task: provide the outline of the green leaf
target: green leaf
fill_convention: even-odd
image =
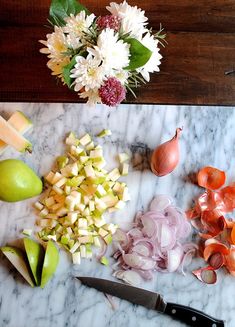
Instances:
[[[74,0],[52,0],[49,12],[49,21],[54,25],[60,26],[64,26],[65,24],[64,18],[65,18],[71,14],[77,15],[75,14],[77,14],[83,10],[89,15],[89,11],[81,4],[78,1]]]
[[[133,38],[128,38],[124,40],[130,45],[130,60],[129,65],[124,69],[129,70],[134,70],[145,65],[148,61],[150,58],[153,52],[146,47],[140,42],[137,39]]]
[[[72,68],[73,68],[76,63],[76,54],[72,59],[69,64],[64,67],[63,70],[62,74],[65,82],[68,86],[69,87],[71,87],[72,82],[72,78],[70,76],[71,73],[70,72]]]

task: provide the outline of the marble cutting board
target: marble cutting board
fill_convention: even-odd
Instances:
[[[122,105],[117,110],[100,106],[92,108],[79,104],[7,104],[0,104],[0,113],[5,117],[18,108],[26,113],[34,122],[34,130],[29,136],[34,145],[33,155],[20,155],[13,150],[8,150],[0,159],[13,157],[24,159],[40,176],[49,171],[55,157],[64,151],[63,141],[65,134],[71,130],[81,135],[86,132],[94,135],[104,128],[112,129],[112,135],[102,140],[105,156],[111,168],[117,165],[116,154],[122,151],[128,151],[132,157],[130,173],[126,178],[132,199],[126,208],[109,218],[127,228],[137,210],[146,210],[149,203],[155,194],[164,193],[169,194],[175,198],[177,205],[185,209],[192,203],[192,199],[200,192],[199,188],[190,182],[190,176],[204,165],[213,165],[228,172],[228,181],[235,181],[234,130],[235,109],[223,107],[193,107]],[[61,251],[60,261],[57,273],[44,290],[28,287],[7,261],[0,258],[0,327],[78,327],[82,326],[93,327],[141,327],[147,325],[151,327],[179,327],[184,325],[174,321],[167,317],[141,307],[137,307],[115,298],[117,308],[114,312],[103,294],[80,285],[73,277],[89,275],[104,278],[111,278],[111,269],[101,265],[94,261],[84,260],[80,266],[73,266],[65,252]],[[234,306],[235,278],[221,271],[216,285],[207,286],[202,284],[191,275],[190,270],[203,265],[202,259],[196,259],[188,270],[186,277],[179,274],[156,274],[152,282],[143,282],[142,287],[164,294],[166,300],[192,306],[211,315],[227,321],[227,327],[235,327]],[[33,228],[36,216],[32,206],[35,198],[13,204],[0,202],[0,246],[19,237],[23,228]],[[176,127],[185,127],[180,141],[181,155],[181,163],[173,173],[166,177],[158,178],[150,172],[147,158],[154,147],[172,136]]]

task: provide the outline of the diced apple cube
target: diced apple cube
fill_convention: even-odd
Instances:
[[[71,187],[66,185],[64,189],[65,192],[68,196],[71,192]]]
[[[22,233],[27,236],[31,236],[32,232],[32,229],[23,229]]]
[[[64,216],[68,213],[68,209],[64,207],[62,207],[56,211],[56,213],[59,217],[63,217]]]
[[[84,147],[85,146],[88,144],[92,141],[90,135],[89,134],[85,134],[79,141],[80,141],[80,145],[81,143]]]
[[[61,179],[54,184],[55,185],[60,188],[62,186],[66,183],[67,179],[66,177],[62,177]]]
[[[54,175],[54,177],[52,179],[51,184],[53,184],[53,185],[57,183],[63,176],[58,172],[57,171]]]
[[[75,205],[80,203],[81,201],[81,193],[76,191],[72,191],[70,194],[70,196],[74,197],[75,201]]]
[[[112,243],[112,236],[113,235],[109,234],[104,237],[104,242],[105,240],[106,244],[108,244]]]
[[[129,158],[128,154],[124,153],[121,153],[118,155],[120,163],[123,163],[129,159]]]
[[[90,158],[102,158],[103,156],[103,152],[102,147],[101,149],[97,149],[90,151]]]
[[[115,205],[115,208],[120,209],[124,208],[126,204],[125,203],[123,200],[119,200]]]
[[[112,135],[112,133],[110,129],[105,129],[101,131],[97,136],[98,137],[103,137],[107,136]]]
[[[95,210],[95,202],[91,200],[89,202],[89,208],[91,212]]]
[[[94,218],[94,223],[97,228],[100,228],[101,226],[105,225],[106,222],[103,216],[99,217],[101,218]]]
[[[116,168],[112,170],[108,175],[108,177],[110,180],[115,182],[117,180],[119,180],[117,179],[121,176],[119,171],[118,168]]]
[[[48,216],[46,215],[49,213],[47,208],[43,208],[45,209],[41,210],[39,215],[42,217]]]
[[[93,239],[92,235],[88,235],[86,236],[82,236],[78,238],[78,240],[81,244],[92,243],[93,243]]]
[[[111,194],[107,195],[101,198],[101,200],[105,203],[107,208],[115,206],[118,201],[118,197]]]
[[[73,264],[78,264],[78,266],[81,262],[81,253],[79,252],[75,252],[71,254],[73,255],[72,256]]]
[[[94,142],[92,141],[86,145],[86,150],[90,151],[90,150],[94,149]]]
[[[73,253],[79,248],[80,244],[79,242],[75,242],[73,246],[71,247],[70,252]]]
[[[87,229],[88,223],[87,225],[87,220],[84,218],[79,218],[78,221],[78,227],[80,228]],[[88,235],[87,233],[86,235]]]
[[[105,229],[101,228],[99,228],[98,233],[103,239],[106,235],[108,235],[108,233]]]
[[[102,264],[106,266],[110,265],[109,264],[109,260],[104,256],[103,257],[102,256],[100,260],[101,264]]]
[[[49,174],[44,177],[47,182],[51,184],[52,184],[52,180],[53,180],[55,174],[51,171],[48,173]]]
[[[124,176],[128,175],[129,165],[130,164],[124,163],[123,162],[122,171],[122,175]]]
[[[45,200],[45,205],[48,207],[50,207],[55,204],[55,202],[54,197],[50,197],[46,199]]]
[[[85,208],[85,205],[81,203],[80,203],[76,205],[76,209],[80,211],[81,212],[83,212]]]
[[[77,221],[78,215],[76,212],[69,212],[67,215],[67,220],[72,224],[73,224]]]
[[[39,210],[42,210],[44,207],[41,203],[37,201],[38,202],[34,203],[34,207]]]
[[[86,257],[86,249],[85,245],[81,245],[80,247],[81,257],[84,258]]]
[[[95,192],[97,192],[99,196],[103,196],[107,193],[106,192],[102,185],[99,184],[97,187],[97,191]]]
[[[93,168],[92,165],[86,165],[84,168],[86,176],[89,177],[95,177],[95,173]]]
[[[125,187],[121,196],[120,195],[120,199],[124,201],[125,202],[126,202],[130,200],[130,197],[129,192],[127,187]]]
[[[62,195],[63,195],[63,190],[55,185],[54,184],[52,188],[57,194]]]
[[[55,212],[62,207],[63,207],[63,204],[61,203],[58,203],[54,204],[51,208],[50,206],[50,211]]]
[[[80,158],[79,159],[82,164],[86,163],[89,159],[89,156],[80,156]]]
[[[101,246],[100,237],[99,236],[95,236],[93,240],[94,240],[94,244],[95,246],[100,248]]]
[[[51,213],[47,215],[46,218],[49,219],[57,219],[57,217],[58,219],[57,214]]]

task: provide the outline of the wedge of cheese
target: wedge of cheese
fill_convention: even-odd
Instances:
[[[0,116],[0,139],[7,144],[15,148],[18,152],[23,152],[27,151],[32,152],[32,144],[27,140],[9,123],[4,119]]]

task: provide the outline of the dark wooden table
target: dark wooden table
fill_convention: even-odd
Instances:
[[[138,6],[145,10],[151,26],[158,31],[160,21],[167,32],[168,45],[161,51],[164,57],[159,74],[152,75],[151,82],[138,90],[138,99],[128,96],[127,103],[181,104],[235,105],[235,74],[225,74],[235,69],[235,0],[129,0],[129,4]],[[48,12],[50,1],[46,0],[31,1],[27,0],[1,0],[0,5],[0,101],[69,102],[80,102],[79,97],[64,86],[58,84],[46,66],[47,57],[39,53],[40,46],[38,39],[44,39],[48,29],[44,26],[47,22]],[[101,0],[82,0],[81,2],[97,15],[106,13],[105,6],[111,1]]]

